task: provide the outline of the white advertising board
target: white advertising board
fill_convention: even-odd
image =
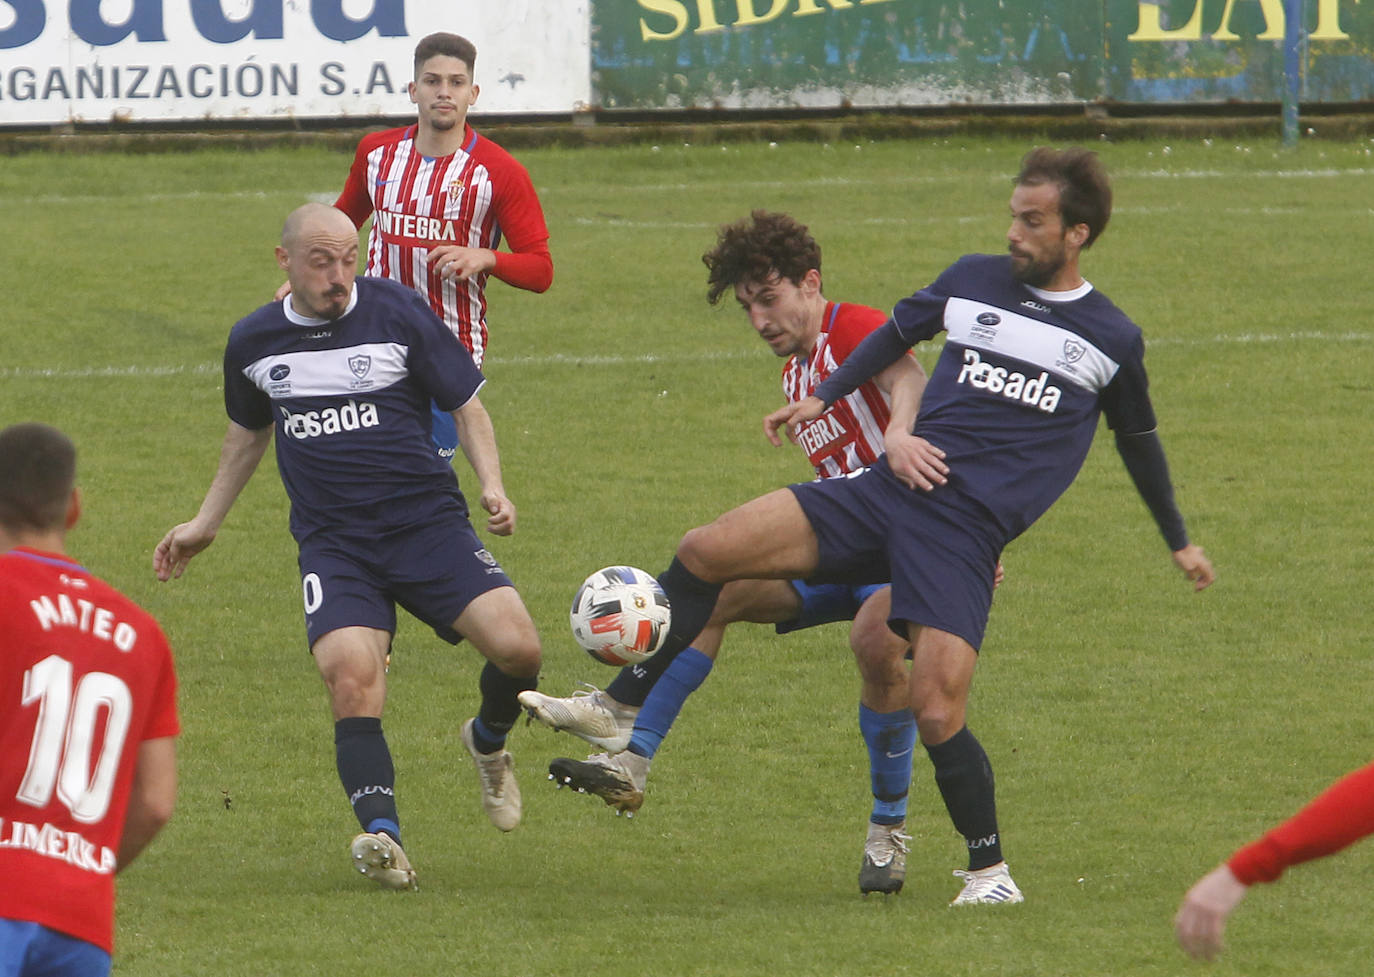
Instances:
[[[477,46],[476,80],[482,90],[474,111],[481,114],[570,113],[590,103],[589,58],[590,0],[0,0],[0,125],[59,124],[69,122],[336,118],[407,115],[412,109],[407,93],[415,44],[426,34],[443,30],[464,35]]]

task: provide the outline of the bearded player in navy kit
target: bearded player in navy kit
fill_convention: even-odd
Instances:
[[[1127,469],[1182,571],[1200,591],[1216,578],[1203,549],[1190,543],[1173,492],[1147,388],[1141,331],[1079,275],[1078,258],[1107,224],[1112,203],[1108,180],[1094,152],[1040,148],[1026,155],[1013,189],[1007,255],[963,257],[929,286],[897,304],[889,321],[873,332],[811,396],[772,413],[764,423],[775,443],[784,426],[793,432],[921,341],[946,331],[946,343],[926,388],[913,433],[928,446],[918,465],[897,475],[884,458],[857,476],[792,485],[749,502],[684,536],[672,565],[659,577],[674,610],[670,635],[659,655],[675,655],[701,630],[725,581],[757,577],[892,581],[890,627],[912,643],[911,708],[951,820],[965,839],[970,861],[954,905],[1016,903],[1024,899],[1003,860],[990,762],[965,722],[967,699],[990,607],[995,569],[1001,550],[1044,512],[1073,481],[1091,445],[1100,414],[1106,416]]]
[[[514,587],[474,531],[452,467],[430,447],[430,401],[451,412],[477,479],[490,533],[507,536],[515,529],[516,511],[504,491],[493,427],[476,394],[485,380],[462,345],[413,291],[389,280],[356,278],[359,239],[347,215],[323,204],[306,204],[287,217],[276,259],[293,285],[289,297],[260,308],[233,327],[224,356],[225,401],[230,420],[216,474],[196,518],[171,530],[155,549],[154,566],[160,580],[180,576],[188,561],[210,543],[277,432],[277,464],[291,503],[290,529],[298,544],[309,645],[332,701],[338,773],[362,829],[349,846],[355,869],[389,889],[414,889],[416,877],[402,846],[391,757],[380,725],[386,692],[386,666],[398,603],[454,644],[464,637],[488,660],[480,675],[481,705],[477,716],[462,725],[459,737],[477,765],[484,809],[497,827],[508,832],[521,820],[521,801],[505,739],[519,713],[517,693],[535,687],[541,652],[534,624]]]

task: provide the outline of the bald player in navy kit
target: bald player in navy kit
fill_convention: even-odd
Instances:
[[[1127,469],[1161,530],[1175,562],[1199,591],[1216,577],[1203,550],[1189,541],[1173,492],[1148,390],[1140,329],[1079,275],[1078,258],[1104,228],[1112,210],[1110,185],[1095,153],[1041,148],[1028,153],[1014,182],[1007,255],[963,257],[927,287],[898,303],[889,322],[872,333],[810,397],[774,412],[764,423],[776,441],[782,428],[794,431],[921,341],[946,331],[946,343],[927,386],[913,432],[927,449],[897,466],[884,457],[860,475],[794,485],[755,499],[686,534],[670,567],[659,577],[674,610],[666,646],[650,662],[661,669],[701,630],[725,581],[772,576],[855,582],[892,580],[890,627],[912,643],[911,706],[950,818],[965,839],[969,860],[954,905],[1013,903],[1024,900],[1003,859],[990,762],[964,721],[968,695],[990,607],[995,567],[1002,549],[1035,521],[1073,481],[1089,450],[1100,416],[1106,416]]]
[[[306,204],[288,216],[276,255],[292,286],[290,294],[241,319],[230,333],[224,357],[225,405],[230,421],[216,475],[196,517],[172,529],[156,548],[153,567],[162,581],[180,575],[190,559],[210,544],[276,432],[278,469],[291,502],[290,529],[298,544],[308,641],[334,710],[336,766],[362,830],[349,845],[354,868],[388,889],[415,889],[415,874],[402,846],[391,756],[380,724],[386,693],[386,664],[399,603],[453,644],[465,637],[487,661],[480,675],[481,707],[455,734],[476,763],[483,806],[495,827],[511,831],[521,819],[521,800],[505,738],[519,713],[518,692],[536,687],[541,652],[533,622],[510,581],[476,534],[453,469],[430,445],[430,402],[453,415],[479,486],[488,532],[508,536],[515,528],[516,510],[505,494],[493,427],[476,394],[485,381],[468,352],[414,291],[390,280],[356,278],[359,239],[347,215],[323,204]]]

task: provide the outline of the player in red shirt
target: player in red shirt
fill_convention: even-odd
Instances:
[[[172,657],[166,640],[153,617],[63,553],[65,536],[80,516],[79,495],[75,487],[75,448],[59,430],[30,422],[0,432],[0,726],[0,974],[87,977],[109,974],[116,873],[126,867],[170,819],[177,789],[174,737],[179,733]]]
[[[554,278],[546,224],[538,196],[524,167],[499,146],[474,131],[465,120],[480,91],[473,79],[476,51],[473,43],[455,34],[437,33],[424,37],[416,47],[409,94],[419,113],[416,124],[371,134],[361,140],[343,190],[335,203],[360,229],[370,216],[373,220],[368,242],[366,275],[391,278],[416,290],[470,351],[477,366],[482,367],[488,340],[484,287],[490,275],[519,288],[543,293]],[[442,456],[452,457],[457,441],[451,416],[436,409],[434,435]],[[509,250],[498,250],[503,237]]]
[[[1337,852],[1374,832],[1374,763],[1341,778],[1292,818],[1234,853],[1229,860],[1203,877],[1186,894],[1175,921],[1177,938],[1187,952],[1196,957],[1212,959],[1222,947],[1222,937],[1226,921],[1254,883],[1275,881],[1286,868]]]
[[[881,570],[877,582],[856,587],[797,580],[743,580],[726,584],[706,629],[670,664],[655,659],[622,669],[606,690],[557,699],[537,692],[522,692],[519,699],[534,718],[609,750],[584,762],[559,758],[549,768],[555,781],[597,794],[620,811],[632,813],[641,805],[650,761],[687,698],[708,676],[730,622],[776,623],[779,634],[838,620],[852,620],[850,640],[862,677],[860,728],[869,749],[873,803],[860,878],[860,891],[897,892],[902,886],[905,868],[905,818],[916,729],[907,701],[906,643],[888,630],[889,590]],[[786,215],[755,210],[749,219],[722,228],[715,248],[702,257],[710,272],[708,297],[713,304],[732,291],[756,332],[784,362],[781,387],[789,403],[805,398],[867,335],[886,321],[886,312],[864,306],[828,301],[821,292],[820,247],[805,227]],[[868,466],[886,451],[903,459],[926,377],[914,358],[905,356],[796,433],[819,478],[840,477]]]

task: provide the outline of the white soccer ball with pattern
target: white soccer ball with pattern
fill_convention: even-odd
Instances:
[[[654,577],[639,568],[625,566],[609,566],[590,574],[575,594],[570,613],[570,623],[574,639],[593,657],[606,664],[617,666],[642,662],[658,651],[666,640],[671,619],[668,599]]]

